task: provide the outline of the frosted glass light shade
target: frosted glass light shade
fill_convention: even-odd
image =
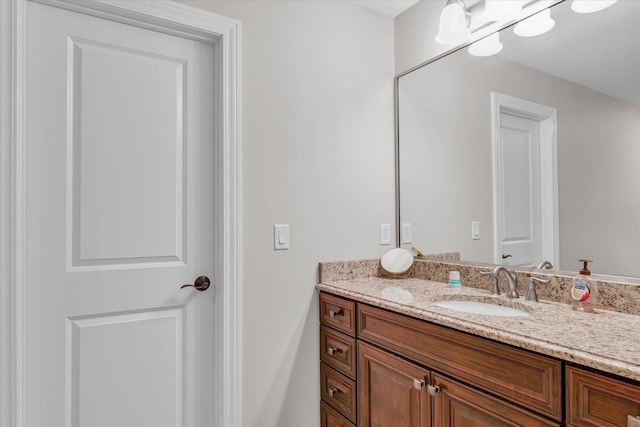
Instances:
[[[614,4],[618,0],[574,0],[571,5],[572,10],[577,13],[591,13],[599,11],[604,9]]]
[[[435,39],[435,41],[441,44],[458,44],[468,42],[471,38],[471,32],[467,24],[466,13],[461,2],[449,2],[441,12],[439,26],[439,31]]]
[[[551,30],[554,26],[555,22],[551,17],[550,9],[545,9],[540,12],[518,23],[514,28],[514,33],[519,36],[524,37],[531,37],[543,34]]]
[[[516,16],[522,9],[523,4],[521,0],[485,0],[484,17],[489,21],[502,21]]]
[[[482,57],[489,56],[496,54],[502,50],[503,46],[499,38],[499,33],[496,32],[476,42],[469,46],[468,51],[471,55]]]

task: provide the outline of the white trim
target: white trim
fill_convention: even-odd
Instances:
[[[559,227],[557,159],[557,109],[498,93],[492,91],[491,96],[493,180],[494,230],[494,263],[502,265],[501,236],[501,204],[499,187],[500,183],[499,159],[500,129],[500,113],[505,111],[538,121],[540,125],[540,170],[541,190],[540,194],[541,204],[541,249],[542,259],[552,262],[555,267],[559,265]]]
[[[219,169],[221,185],[216,191],[217,207],[223,212],[215,224],[223,238],[216,248],[222,256],[215,270],[222,273],[216,280],[216,286],[219,322],[217,331],[219,355],[216,370],[221,387],[217,390],[218,396],[214,396],[218,426],[242,426],[241,362],[242,358],[242,250],[241,125],[240,102],[241,98],[240,27],[239,21],[167,0],[32,0],[89,14],[212,43],[217,47],[220,100],[218,107],[223,117],[218,137],[220,158]],[[27,0],[16,0],[9,2],[0,1],[0,145],[0,229],[3,235],[12,237],[0,239],[0,427],[24,426],[24,352],[24,249],[24,200],[23,196],[24,156],[24,44],[26,5]]]

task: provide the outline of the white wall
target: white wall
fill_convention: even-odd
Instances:
[[[452,47],[436,43],[434,39],[438,31],[439,17],[445,2],[438,0],[422,0],[395,18],[394,39],[395,71],[397,75],[448,50]]]
[[[394,222],[393,75],[393,19],[342,1],[210,1],[182,0],[186,4],[240,20],[242,24],[242,82],[244,214],[244,251],[243,414],[245,426],[319,426],[318,308],[315,289],[318,261],[378,257],[388,248],[377,243],[379,224]],[[288,251],[273,251],[273,223],[290,223],[291,247]]]

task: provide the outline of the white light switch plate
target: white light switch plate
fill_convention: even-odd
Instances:
[[[274,224],[274,250],[285,250],[289,249],[289,224]]]
[[[480,225],[479,221],[473,221],[472,224],[472,240],[479,240],[480,238]]]
[[[401,226],[401,244],[408,244],[412,242],[412,224],[410,223],[403,223]]]
[[[390,245],[391,243],[391,225],[389,224],[380,224],[380,244],[383,245]]]

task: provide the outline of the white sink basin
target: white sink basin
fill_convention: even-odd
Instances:
[[[514,317],[527,316],[530,314],[518,309],[490,303],[461,300],[447,300],[445,301],[436,301],[433,305],[461,312],[474,314],[494,316]]]

